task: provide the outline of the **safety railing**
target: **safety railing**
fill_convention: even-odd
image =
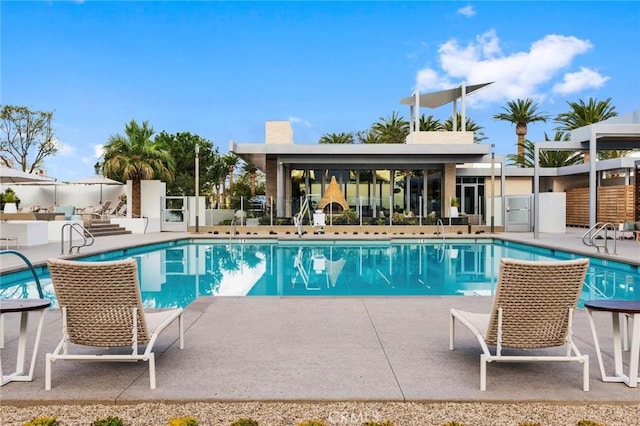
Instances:
[[[0,255],[9,254],[15,255],[22,259],[28,267],[34,278],[38,293],[40,299],[44,299],[44,296],[41,284],[37,274],[33,265],[25,255],[18,251],[14,250],[0,250]],[[27,298],[29,296],[23,295]]]
[[[76,249],[76,253],[79,253],[80,248],[92,245],[95,241],[94,235],[89,232],[84,226],[79,223],[68,223],[63,225],[61,229],[61,254],[65,255],[68,254],[72,254],[74,249]],[[78,245],[74,245],[73,240],[74,233],[79,236],[82,243]],[[68,230],[68,236],[69,248],[68,252],[65,252],[65,246],[66,242],[65,235],[65,230]]]
[[[609,242],[613,241],[613,254],[617,255],[617,236],[618,228],[613,224],[609,222],[597,222],[583,234],[582,241],[585,246],[595,247],[598,253],[600,253],[600,249],[604,249],[605,254],[609,254]],[[613,232],[613,238],[610,239],[609,232]]]
[[[442,241],[444,244],[445,240],[444,229],[444,225],[442,219],[438,219],[436,223],[437,227],[437,231],[440,235],[442,237]]]

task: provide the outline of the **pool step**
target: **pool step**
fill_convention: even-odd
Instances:
[[[104,236],[117,235],[131,234],[131,231],[127,230],[121,226],[117,224],[110,223],[109,220],[93,220],[87,229],[94,237]]]

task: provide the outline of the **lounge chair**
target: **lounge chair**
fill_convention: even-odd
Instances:
[[[124,200],[119,200],[115,207],[107,209],[104,214],[109,217],[119,216],[123,216],[126,211],[126,201]]]
[[[619,239],[635,239],[636,223],[634,222],[624,222],[619,224],[618,235]]]
[[[62,339],[53,352],[46,354],[45,389],[51,390],[51,362],[58,360],[121,361],[149,361],[150,389],[156,388],[154,344],[159,334],[177,318],[179,322],[179,346],[181,350],[184,346],[183,319],[183,309],[173,309],[149,313],[143,310],[138,279],[136,259],[128,259],[117,261],[95,262],[82,262],[57,259],[49,259],[48,265],[58,302],[62,312]],[[131,354],[70,354],[70,344],[107,348],[124,347],[131,347]],[[138,344],[147,346],[142,354],[138,354]]]
[[[509,259],[501,259],[500,270],[492,311],[488,314],[479,314],[450,309],[450,349],[454,350],[455,326],[456,320],[469,329],[477,338],[482,348],[480,375],[480,390],[486,390],[486,362],[576,361],[583,364],[583,391],[589,391],[589,378],[588,355],[582,355],[572,340],[572,324],[573,312],[577,304],[589,263],[588,259],[583,259],[564,261],[528,261]],[[505,348],[524,350],[566,346],[565,355],[503,355],[501,351]],[[495,354],[491,354],[488,345],[495,346]]]

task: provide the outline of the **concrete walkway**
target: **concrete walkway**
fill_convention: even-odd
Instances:
[[[214,297],[198,299],[186,308],[186,343],[184,351],[177,348],[177,325],[165,331],[156,345],[158,388],[150,391],[147,364],[54,362],[52,391],[44,391],[44,353],[52,351],[60,338],[61,320],[59,310],[48,311],[34,381],[29,383],[11,383],[0,388],[0,397],[4,404],[22,405],[52,403],[116,403],[190,401],[336,401],[342,400],[385,401],[541,401],[583,403],[637,403],[640,399],[640,388],[630,388],[620,383],[603,383],[600,378],[586,313],[581,309],[575,314],[574,337],[579,348],[590,357],[590,392],[582,392],[582,368],[576,363],[489,364],[488,369],[488,391],[479,391],[479,346],[473,336],[461,327],[457,335],[457,350],[448,350],[448,312],[451,307],[486,313],[493,302],[490,297],[348,297],[342,298]],[[144,244],[194,236],[189,234],[160,234],[102,237],[85,254],[135,244]],[[7,372],[14,364],[19,316],[9,313],[5,318],[5,348],[2,353],[3,367]],[[613,369],[610,315],[595,315],[608,370]],[[583,250],[577,232],[555,236],[544,236],[534,242],[561,249]],[[60,245],[48,245],[21,250],[32,262],[41,263],[48,257],[59,256]],[[640,263],[640,242],[620,241],[615,259],[624,259],[635,264]],[[527,234],[500,234],[501,238],[532,243],[532,236]],[[3,270],[15,269],[18,263],[7,254],[1,258]],[[30,338],[36,321],[31,321]]]

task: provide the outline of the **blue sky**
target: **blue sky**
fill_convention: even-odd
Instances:
[[[497,83],[468,97],[467,115],[484,128],[487,143],[496,143],[496,154],[514,153],[516,137],[512,124],[492,120],[509,99],[532,97],[540,103],[540,110],[552,116],[568,110],[567,101],[610,98],[620,114],[640,110],[640,1],[504,2],[202,2],[2,1],[0,5],[1,30],[0,103],[55,111],[55,128],[61,151],[45,163],[48,174],[64,181],[91,175],[102,146],[112,134],[123,133],[125,122],[148,120],[157,132],[191,132],[210,140],[226,154],[229,141],[263,143],[265,120],[291,120],[296,143],[316,143],[322,134],[364,130],[395,110],[408,119],[410,110],[398,102],[417,88],[425,92],[490,81]],[[542,140],[544,131],[553,135],[554,122],[530,124],[528,140]],[[452,113],[450,104],[434,110],[424,108],[422,112],[444,119]]]

